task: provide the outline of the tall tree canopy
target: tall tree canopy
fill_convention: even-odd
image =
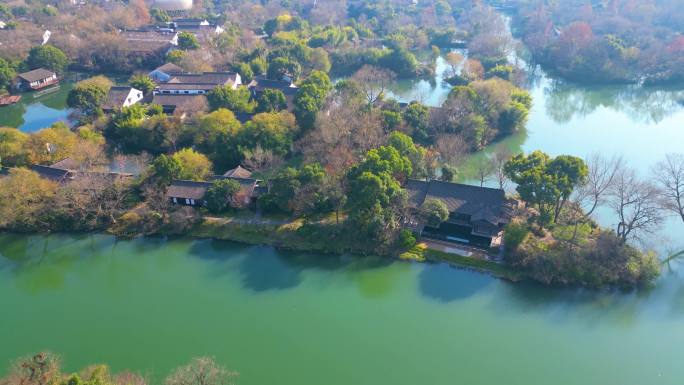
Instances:
[[[506,163],[504,168],[506,173],[512,181],[518,185],[517,190],[522,200],[536,207],[540,214],[539,221],[540,225],[546,225],[556,221],[574,189],[584,182],[588,174],[588,168],[581,158],[564,155],[553,158],[540,151],[535,151],[529,155],[519,154]]]

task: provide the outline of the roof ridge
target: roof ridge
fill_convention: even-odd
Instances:
[[[451,182],[443,181],[435,179],[432,179],[426,183],[435,183],[453,185],[463,186],[465,187],[477,189],[483,189],[500,192],[501,191],[505,192],[505,191],[499,188],[495,188],[483,186],[479,186],[470,184],[454,182]]]

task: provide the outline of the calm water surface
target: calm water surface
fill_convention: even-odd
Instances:
[[[667,273],[658,288],[644,293],[595,293],[578,290],[555,290],[512,284],[442,265],[425,265],[377,260],[277,252],[270,248],[241,246],[226,242],[149,239],[118,241],[108,236],[26,236],[0,235],[0,347],[1,370],[12,358],[46,348],[62,353],[67,371],[95,362],[107,362],[117,370],[128,368],[146,373],[157,382],[171,369],[198,355],[210,355],[241,373],[240,385],[284,384],[436,384],[673,385],[682,383],[684,369],[679,358],[684,354],[684,281],[677,271]]]
[[[71,111],[66,104],[67,96],[72,87],[72,83],[65,81],[60,84],[58,91],[46,93],[36,97],[40,93],[32,92],[22,94],[22,100],[18,103],[10,106],[0,107],[0,126],[16,127],[25,132],[33,132],[38,131],[43,128],[49,127],[56,122],[68,122],[68,118]]]

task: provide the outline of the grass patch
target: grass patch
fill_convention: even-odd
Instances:
[[[301,220],[295,220],[281,225],[258,223],[231,222],[221,219],[205,218],[183,234],[199,238],[209,238],[227,240],[249,244],[262,245],[267,245],[291,250],[317,252],[329,254],[343,254],[347,253],[360,254],[373,254],[372,245],[360,244],[351,240],[336,226],[324,224],[306,224]]]
[[[425,243],[418,243],[411,249],[399,255],[399,259],[404,260],[418,262],[423,262],[427,260],[425,254],[428,247]]]

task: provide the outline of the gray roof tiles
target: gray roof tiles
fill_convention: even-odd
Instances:
[[[493,224],[505,223],[508,219],[506,196],[504,190],[433,180],[429,181],[409,180],[406,185],[411,205],[418,208],[428,199],[438,199],[443,201],[447,206],[450,212],[470,216],[472,221],[481,221]]]
[[[18,77],[26,81],[30,82],[34,82],[40,80],[47,79],[45,78],[50,78],[56,74],[54,72],[43,68],[39,68],[24,73],[18,74]]]

